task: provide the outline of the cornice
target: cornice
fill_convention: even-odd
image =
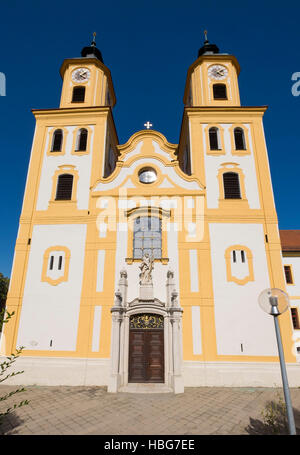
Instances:
[[[106,76],[107,76],[109,88],[110,88],[110,93],[112,97],[113,105],[117,104],[116,103],[116,97],[110,70],[99,60],[95,58],[78,57],[78,58],[65,59],[62,64],[60,70],[60,74],[62,78],[63,79],[65,71],[69,65],[74,64],[83,65],[92,64],[96,66],[103,71]]]

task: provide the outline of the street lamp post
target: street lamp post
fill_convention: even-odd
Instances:
[[[280,364],[283,387],[287,413],[289,431],[290,435],[296,435],[296,430],[290,394],[286,369],[283,348],[279,324],[278,320],[278,316],[288,309],[289,305],[289,299],[286,293],[279,289],[266,289],[259,295],[259,303],[261,308],[267,313],[274,317],[274,322],[277,342]]]

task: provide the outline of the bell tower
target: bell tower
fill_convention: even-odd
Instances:
[[[90,46],[83,48],[81,52],[81,58],[65,59],[61,67],[60,72],[63,82],[60,105],[60,108],[85,107],[104,106],[115,106],[116,100],[111,75],[109,70],[104,64],[101,52],[96,46],[95,35],[94,32],[93,40]]]
[[[205,40],[204,45],[198,50],[198,58],[191,66],[188,71],[184,97],[184,102],[186,106],[194,107],[199,106],[240,106],[240,100],[238,82],[238,77],[240,69],[237,59],[234,56],[222,53],[219,53],[219,48],[214,44],[210,44],[207,38],[207,32],[205,32]]]

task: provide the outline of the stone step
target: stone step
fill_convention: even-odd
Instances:
[[[118,392],[127,393],[173,393],[173,390],[166,385],[165,384],[157,383],[130,383],[125,386],[121,387],[118,391]]]

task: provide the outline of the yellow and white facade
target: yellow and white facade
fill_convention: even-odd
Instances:
[[[93,53],[80,58],[65,60],[61,68],[63,83],[60,108],[33,111],[36,124],[7,303],[7,311],[15,311],[15,316],[6,327],[1,340],[2,355],[11,353],[18,345],[26,346],[17,366],[26,372],[10,382],[47,385],[107,385],[110,391],[122,390],[130,382],[129,321],[133,315],[157,314],[164,317],[163,356],[164,386],[181,393],[188,386],[272,386],[281,382],[273,320],[259,308],[257,299],[261,291],[267,288],[286,289],[277,219],[262,120],[266,107],[241,107],[238,84],[239,64],[234,56],[204,50],[188,70],[184,99],[184,110],[179,144],[170,144],[161,133],[153,130],[138,131],[123,145],[119,144],[111,110],[116,102],[110,71]],[[139,269],[142,259],[134,251],[135,219],[158,218],[161,227],[159,248],[152,273],[154,300],[139,299]],[[293,347],[291,316],[288,312],[279,317],[290,384],[299,385],[300,372]],[[73,181],[67,200],[58,196],[59,178],[66,175]],[[78,136],[83,129],[87,135],[83,150],[78,149]],[[140,175],[149,170],[154,179],[149,183],[143,182]],[[237,181],[239,189],[238,197],[227,196],[226,191],[233,191]],[[237,135],[244,143],[237,148]],[[116,298],[120,300],[116,317]],[[226,176],[231,179],[226,190]],[[59,129],[59,139],[53,137]]]

